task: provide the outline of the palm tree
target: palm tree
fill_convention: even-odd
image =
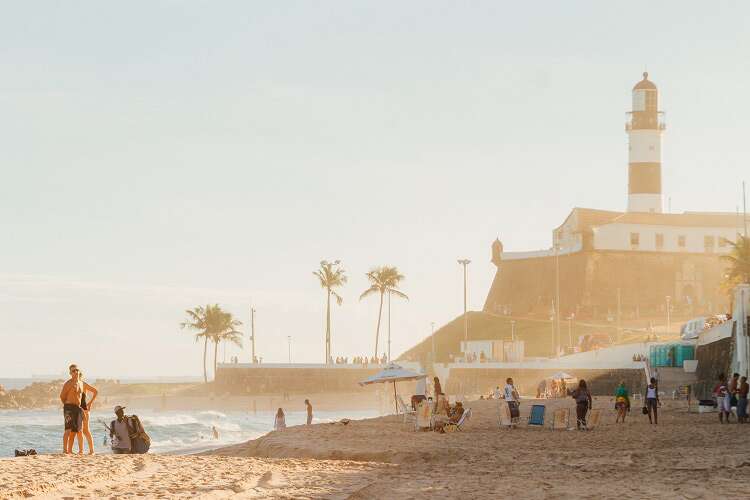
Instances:
[[[322,288],[326,289],[327,296],[326,309],[325,357],[325,363],[329,364],[331,357],[331,296],[335,298],[338,305],[341,305],[343,301],[342,297],[335,292],[334,288],[343,286],[347,281],[346,271],[341,266],[339,260],[331,262],[324,260],[320,262],[320,269],[312,273],[318,278]]]
[[[218,304],[204,306],[199,306],[185,311],[188,316],[187,320],[181,323],[181,328],[195,331],[195,341],[204,340],[203,360],[204,382],[207,382],[207,371],[206,362],[208,341],[213,342],[215,347],[214,356],[214,373],[216,373],[218,344],[223,340],[231,341],[241,347],[241,332],[237,331],[236,327],[240,326],[241,322],[235,320],[231,314],[222,310]]]
[[[721,256],[721,259],[727,263],[728,267],[724,277],[723,287],[729,294],[736,285],[743,283],[750,283],[750,237],[746,237],[738,234],[736,242],[727,241],[731,247],[729,254]]]
[[[242,332],[235,329],[242,325],[241,321],[235,319],[231,313],[223,311],[221,311],[218,330],[213,339],[215,345],[214,354],[214,374],[216,374],[217,364],[217,355],[219,344],[222,342],[231,342],[239,347],[242,347]]]
[[[218,305],[210,305],[204,306],[198,306],[185,311],[188,316],[187,320],[180,324],[181,328],[195,331],[195,341],[204,340],[203,360],[204,382],[207,382],[207,369],[206,365],[207,347],[209,340],[212,340],[214,335],[217,330],[217,320],[219,316],[217,313]]]
[[[394,295],[408,300],[408,296],[398,289],[400,283],[404,278],[395,266],[383,266],[372,270],[366,274],[367,278],[372,285],[360,295],[360,300],[370,295],[380,293],[380,300],[376,332],[374,357],[378,358],[379,331],[381,323],[383,304],[385,294]]]

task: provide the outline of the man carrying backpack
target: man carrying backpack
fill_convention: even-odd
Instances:
[[[114,409],[117,419],[112,421],[109,429],[112,442],[113,453],[118,454],[142,454],[147,453],[150,447],[150,439],[143,427],[139,419],[136,415],[127,416],[124,412],[125,407],[117,405]]]

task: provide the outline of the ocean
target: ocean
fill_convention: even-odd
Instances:
[[[272,430],[275,412],[267,411],[257,413],[237,411],[169,411],[145,410],[137,413],[152,441],[150,452],[188,454],[243,442],[264,435]],[[0,456],[13,456],[15,449],[35,448],[38,453],[61,453],[63,428],[62,410],[0,410]],[[108,445],[103,444],[107,433],[102,422],[110,423],[115,417],[110,411],[93,411],[89,417],[96,453],[112,453]],[[332,422],[343,418],[361,419],[379,416],[377,411],[361,410],[357,411],[315,411],[314,423]],[[307,414],[303,411],[285,413],[287,426],[304,424]],[[213,440],[212,427],[217,429],[220,438]],[[73,449],[77,453],[77,443]]]

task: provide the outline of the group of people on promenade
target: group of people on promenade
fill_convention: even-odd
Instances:
[[[348,357],[336,357],[335,360],[332,357],[331,362],[333,364],[346,364],[365,365],[363,366],[372,365],[383,365],[387,364],[388,359],[385,353],[381,358],[362,356],[356,356],[350,361]]]
[[[63,450],[65,454],[71,454],[76,437],[78,442],[78,454],[83,455],[83,437],[85,436],[89,450],[89,454],[94,454],[93,440],[89,426],[89,413],[99,392],[95,388],[84,381],[83,374],[76,364],[70,364],[69,369],[70,379],[65,382],[60,393],[60,398],[63,404],[64,429],[63,440]],[[88,394],[92,395],[90,399],[86,398]]]

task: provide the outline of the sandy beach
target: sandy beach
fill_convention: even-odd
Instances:
[[[293,427],[248,442],[196,456],[124,456],[66,457],[53,455],[2,460],[0,467],[0,497],[76,498],[179,497],[208,498],[445,498],[463,496],[474,498],[687,498],[746,497],[745,480],[750,464],[747,452],[750,438],[743,425],[719,425],[716,414],[687,414],[684,402],[665,401],[659,426],[649,426],[647,418],[634,410],[625,425],[615,425],[610,398],[596,398],[595,407],[604,409],[602,426],[590,432],[560,431],[522,426],[513,430],[497,428],[497,401],[477,401],[467,404],[475,413],[463,432],[443,434],[417,432],[394,416],[352,422]],[[572,407],[572,400],[545,401],[549,409],[561,406]],[[524,401],[521,414],[524,421],[531,403]]]

